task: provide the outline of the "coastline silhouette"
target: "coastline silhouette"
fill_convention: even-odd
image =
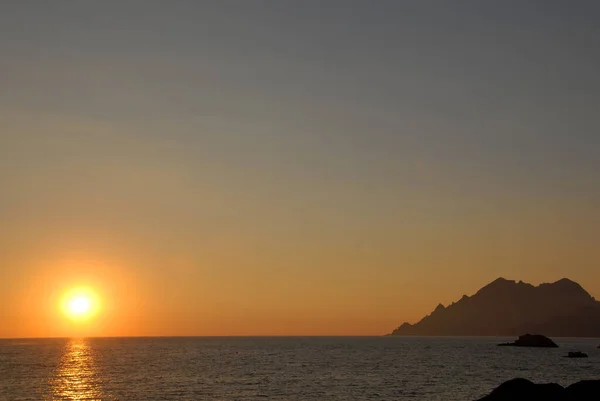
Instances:
[[[465,295],[458,301],[448,306],[438,305],[433,312],[414,324],[405,323],[393,331],[391,335],[404,336],[514,336],[526,333],[542,333],[549,336],[568,337],[600,337],[600,303],[577,283],[565,278],[553,283],[536,286],[527,283],[498,278],[470,297]]]

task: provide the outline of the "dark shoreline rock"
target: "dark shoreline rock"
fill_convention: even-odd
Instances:
[[[511,343],[502,343],[497,346],[505,346],[528,347],[535,347],[556,348],[559,346],[547,337],[538,334],[534,335],[526,334],[519,337],[515,342]]]
[[[573,358],[588,358],[588,355],[585,353],[578,351],[574,351],[576,352],[569,352],[567,356],[564,357]]]
[[[520,378],[516,378],[503,383],[495,389],[488,395],[477,401],[578,401],[587,401],[598,400],[600,392],[600,380],[584,380],[573,384],[565,388],[556,383],[542,384],[536,384],[526,379]]]

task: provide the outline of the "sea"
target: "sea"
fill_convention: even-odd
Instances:
[[[554,339],[561,348],[551,349],[496,347],[497,343],[513,340],[509,338],[386,337],[173,337],[166,338],[14,339],[0,340],[0,400],[20,401],[33,400],[299,400],[475,400],[485,395],[502,382],[515,377],[523,377],[536,382],[555,382],[565,385],[584,379],[600,379],[600,339]],[[575,349],[589,354],[588,359],[570,359],[563,356]]]

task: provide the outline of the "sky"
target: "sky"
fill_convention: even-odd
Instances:
[[[567,277],[578,282],[594,296],[600,298],[600,49],[600,4],[595,1],[360,1],[356,0],[300,1],[33,1],[3,2],[0,24],[0,337],[163,335],[376,335],[388,333],[404,321],[414,322],[442,303],[448,305],[500,276],[537,284]],[[101,313],[83,327],[63,318],[57,305],[63,293],[81,285],[93,288],[102,304]]]

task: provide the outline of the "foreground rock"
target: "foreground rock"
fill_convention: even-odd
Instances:
[[[600,399],[600,380],[591,380],[581,381],[564,388],[558,384],[554,383],[544,384],[536,384],[528,380],[520,378],[516,378],[508,381],[502,384],[488,395],[478,401],[579,401],[591,401]]]
[[[566,400],[573,401],[579,401],[596,400],[600,399],[600,380],[585,380],[573,384],[567,387],[566,390],[567,396]]]
[[[550,339],[542,335],[536,335],[526,334],[519,337],[515,342],[511,343],[507,343],[497,344],[500,346],[506,346],[529,347],[537,347],[556,348],[559,346]]]

